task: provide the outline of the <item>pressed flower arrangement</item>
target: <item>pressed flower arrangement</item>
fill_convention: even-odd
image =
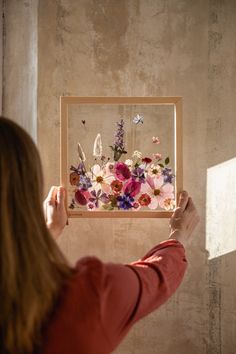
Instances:
[[[150,137],[155,148],[152,156],[143,156],[141,151],[134,151],[131,157],[123,162],[120,160],[122,156],[127,154],[125,147],[125,133],[124,120],[120,119],[117,123],[117,128],[114,135],[114,144],[110,146],[111,152],[111,157],[107,157],[102,154],[103,148],[101,134],[97,134],[93,147],[94,165],[90,166],[86,166],[86,155],[78,142],[78,154],[79,162],[78,166],[71,166],[69,178],[74,194],[69,207],[71,209],[86,207],[88,211],[101,210],[123,210],[136,211],[142,209],[156,210],[158,208],[169,210],[173,209],[175,205],[174,196],[174,187],[173,183],[175,177],[169,165],[170,161],[168,156],[164,160],[161,154],[155,150],[160,141],[159,137]],[[136,125],[137,116],[132,120]]]
[[[70,151],[65,149],[68,137],[68,118],[66,109],[63,114],[63,104],[62,107],[62,130],[65,129],[61,139],[62,153],[62,166],[67,165],[67,171],[61,170],[61,176],[62,184],[67,187],[68,193],[67,205],[69,216],[102,215],[123,215],[132,215],[142,217],[141,215],[163,215],[159,217],[170,217],[175,205],[176,194],[181,183],[176,183],[176,157],[174,162],[166,153],[169,149],[164,148],[164,154],[161,147],[164,137],[156,136],[153,130],[147,135],[148,128],[145,132],[145,142],[148,138],[148,148],[146,142],[142,146],[128,143],[132,133],[132,124],[142,135],[142,128],[147,126],[146,116],[139,114],[131,116],[119,115],[117,121],[113,121],[109,129],[110,138],[102,129],[94,134],[93,139],[89,130],[90,143],[84,136],[70,146]],[[102,102],[108,98],[89,98],[89,103]],[[80,104],[81,98],[62,97],[62,101],[68,99],[73,103],[76,98]],[[73,150],[73,155],[72,164],[68,166],[67,156],[71,155]],[[131,99],[129,98],[110,98],[109,99],[119,104],[119,99]],[[83,125],[87,124],[85,119],[81,121]],[[82,98],[86,104],[87,98]]]

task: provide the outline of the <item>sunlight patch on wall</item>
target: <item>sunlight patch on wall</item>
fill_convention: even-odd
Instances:
[[[236,250],[236,158],[234,158],[218,165],[212,167],[207,170],[207,195],[206,218],[206,247],[209,253],[209,259],[215,258]]]

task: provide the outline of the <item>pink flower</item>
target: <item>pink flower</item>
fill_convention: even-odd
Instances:
[[[120,181],[124,181],[129,179],[131,175],[131,173],[128,167],[125,163],[119,162],[115,164],[115,174],[116,178],[120,180]]]
[[[165,208],[165,204],[164,202],[167,198],[172,199],[174,199],[174,195],[173,192],[174,188],[172,184],[168,183],[164,184],[164,179],[162,176],[158,178],[155,177],[153,178],[148,175],[146,179],[146,183],[141,185],[142,192],[147,193],[151,198],[151,203],[147,206],[151,209],[155,209],[159,206],[158,205],[162,208]]]
[[[134,211],[138,211],[141,207],[140,203],[137,201],[136,200],[133,204],[133,206],[132,206]]]
[[[155,144],[159,144],[160,142],[160,141],[159,137],[155,137],[153,135],[152,139],[152,142]]]
[[[128,194],[133,197],[137,195],[137,193],[138,195],[141,189],[141,183],[137,181],[133,180],[130,181],[128,181],[124,186],[124,193],[127,194]]]
[[[162,155],[160,153],[156,153],[152,155],[154,157],[152,158],[158,161],[160,161],[162,159]]]
[[[94,203],[90,202],[87,204],[87,209],[90,211],[94,210],[95,208],[96,210],[96,207]]]
[[[112,175],[114,172],[114,162],[107,162],[103,168],[103,169],[105,173],[105,175]]]

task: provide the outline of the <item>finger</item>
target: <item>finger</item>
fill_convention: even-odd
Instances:
[[[65,189],[62,187],[58,187],[57,190],[57,202],[59,206],[64,206],[65,198]]]
[[[173,216],[172,214],[172,218],[176,218],[180,217],[183,211],[182,208],[178,207],[174,210]]]
[[[182,191],[179,196],[178,205],[178,207],[182,209],[182,211],[184,211],[188,203],[188,193],[186,191]]]
[[[52,223],[53,221],[53,216],[55,212],[56,209],[55,206],[53,206],[49,204],[47,204],[46,209],[46,222],[48,223]]]
[[[56,201],[57,192],[57,188],[56,186],[52,186],[45,201],[46,203],[50,203],[50,205],[55,205]]]
[[[192,211],[196,210],[196,208],[193,202],[191,196],[188,201],[188,203],[186,209],[188,212],[194,212]]]

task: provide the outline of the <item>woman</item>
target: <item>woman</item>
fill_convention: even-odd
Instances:
[[[184,191],[180,196],[179,205],[170,221],[170,238],[156,246],[140,260],[129,265],[105,264],[93,257],[87,257],[79,260],[74,268],[70,267],[54,241],[61,233],[67,220],[64,204],[65,192],[63,188],[52,187],[44,204],[46,218],[45,222],[42,204],[43,179],[39,154],[32,140],[24,130],[8,119],[0,118],[0,253],[0,350],[1,354],[25,354],[29,353],[54,354],[104,354],[112,352],[135,322],[157,308],[169,298],[181,283],[187,265],[183,245],[191,236],[192,232],[199,220],[198,214],[192,201]]]

